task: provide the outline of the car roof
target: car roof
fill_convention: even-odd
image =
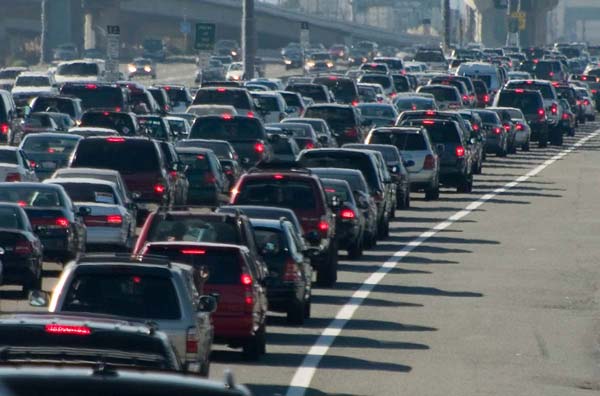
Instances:
[[[195,147],[183,146],[176,146],[175,149],[177,153],[182,154],[203,154],[207,155],[214,154],[213,150],[212,150],[208,148]]]
[[[194,246],[219,249],[224,250],[232,250],[248,252],[249,250],[247,246],[243,245],[228,244],[224,243],[200,242],[174,241],[155,241],[153,242],[147,242],[147,247],[148,245],[155,246]]]
[[[0,151],[17,151],[21,149],[17,146],[13,146],[4,145],[0,146]]]
[[[69,128],[69,134],[77,132],[85,131],[98,132],[109,132],[113,133],[118,134],[118,131],[115,130],[110,128],[96,127],[88,127],[84,126],[82,127],[77,127]]]
[[[81,174],[85,173],[103,175],[109,175],[120,176],[120,172],[112,169],[94,168],[89,168],[79,167],[77,168],[61,168],[56,171],[60,174]]]
[[[331,168],[313,167],[308,168],[312,170],[316,173],[318,173],[322,171],[325,172],[333,174],[338,174],[359,175],[363,176],[361,171],[357,169],[339,168]]]
[[[62,186],[56,185],[46,184],[42,182],[21,182],[17,183],[9,182],[0,182],[0,187],[6,186],[10,186],[12,188],[21,188],[19,187],[28,188],[45,188],[58,190],[62,190]]]
[[[78,178],[62,178],[58,177],[56,178],[52,178],[44,180],[43,183],[48,184],[60,184],[64,183],[66,184],[70,183],[89,184],[103,185],[111,187],[116,189],[116,183],[107,180],[92,178],[76,177]]]
[[[253,227],[261,227],[275,229],[279,230],[283,230],[283,222],[287,222],[291,224],[292,223],[287,220],[266,219],[258,218],[251,218],[250,221]]]
[[[69,138],[75,140],[79,140],[83,139],[81,136],[73,134],[67,133],[42,132],[41,132],[40,133],[28,134],[23,138],[26,139],[38,137],[59,138]]]

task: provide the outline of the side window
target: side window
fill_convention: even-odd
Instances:
[[[245,241],[244,241],[250,252],[257,252],[255,236],[254,230],[251,225],[247,222],[243,220],[239,220],[241,228],[242,226],[243,228],[243,234],[246,239]]]
[[[290,224],[284,222],[284,226],[286,238],[288,240],[288,244],[289,250],[292,256],[297,256],[301,255],[301,246],[293,229]]]

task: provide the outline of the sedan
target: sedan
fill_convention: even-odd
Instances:
[[[316,133],[310,124],[302,123],[272,123],[265,126],[281,129],[284,134],[294,138],[301,150],[304,149],[309,149],[318,148],[322,146]]]
[[[51,176],[56,170],[67,166],[70,157],[78,142],[82,137],[74,134],[58,133],[38,133],[26,136],[21,143],[20,147],[25,153],[32,164],[39,179],[43,180]]]
[[[133,246],[136,225],[135,218],[122,199],[117,186],[114,182],[89,178],[57,178],[44,181],[46,183],[62,186],[77,207],[86,207],[90,209],[90,213],[83,218],[87,229],[87,247],[110,246],[120,250],[129,251]]]
[[[39,181],[33,169],[32,163],[21,149],[10,146],[0,146],[0,181],[12,182],[27,181]]]
[[[43,245],[45,259],[52,259],[64,263],[77,258],[84,252],[87,236],[87,230],[82,217],[90,215],[90,209],[82,206],[76,211],[73,203],[62,186],[39,183],[0,183],[0,201],[16,203],[24,209],[36,233],[39,237]]]
[[[360,111],[362,119],[375,127],[386,126],[393,126],[399,114],[393,104],[362,103],[357,106]]]

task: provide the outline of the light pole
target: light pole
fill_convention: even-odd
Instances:
[[[245,79],[249,80],[254,77],[256,52],[256,36],[255,23],[254,0],[243,0],[242,25],[242,38],[243,56]]]

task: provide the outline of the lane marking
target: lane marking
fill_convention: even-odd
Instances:
[[[373,290],[391,270],[395,268],[407,255],[430,238],[459,220],[468,215],[488,201],[536,175],[558,160],[569,154],[589,140],[600,134],[600,129],[580,139],[568,148],[558,153],[523,175],[484,195],[473,201],[463,209],[458,211],[409,242],[400,250],[396,252],[364,281],[360,288],[353,293],[348,302],[340,309],[335,317],[322,332],[297,369],[286,392],[286,396],[304,396],[311,383],[320,362],[328,352],[337,337],[352,318],[357,310],[369,296]]]

